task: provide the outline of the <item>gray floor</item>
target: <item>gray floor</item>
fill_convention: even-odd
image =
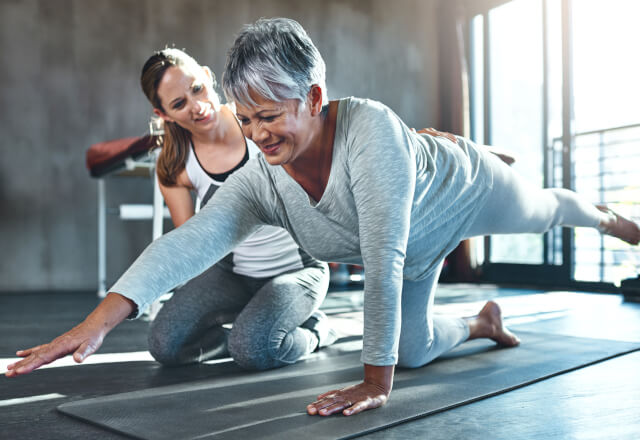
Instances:
[[[638,439],[640,435],[640,353],[635,352],[494,397],[368,435],[367,438],[384,439],[428,438],[433,439],[480,438],[538,439]],[[123,437],[61,415],[54,408],[61,403],[80,399],[197,380],[228,372],[235,367],[229,364],[199,365],[174,369],[164,369],[143,357],[139,361],[50,368],[16,379],[0,377],[0,438],[83,439],[87,438],[114,439]],[[472,315],[486,299],[497,298],[503,307],[510,326],[515,330],[521,325],[543,332],[606,339],[632,341],[640,340],[640,304],[624,303],[620,296],[564,292],[544,293],[525,289],[498,289],[491,286],[442,285],[439,292],[437,306],[440,313]],[[92,294],[57,294],[43,292],[39,294],[0,295],[0,331],[5,337],[0,340],[0,356],[4,365],[16,349],[41,343],[77,322],[94,306],[96,301]],[[357,333],[361,324],[361,294],[356,291],[339,291],[331,294],[324,307],[344,336]],[[99,353],[145,353],[147,322],[125,322],[108,337]],[[34,401],[13,400],[39,396],[46,400]]]

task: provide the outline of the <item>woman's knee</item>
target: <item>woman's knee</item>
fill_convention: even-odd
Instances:
[[[399,354],[397,365],[398,367],[407,368],[418,368],[423,366],[427,364],[430,360],[425,360],[425,357],[414,354],[412,355],[404,356]]]
[[[403,357],[399,356],[397,364],[397,367],[406,368],[418,368],[424,366],[427,362],[423,362],[415,357],[411,358]]]
[[[271,356],[268,355],[270,350],[260,344],[259,338],[250,331],[241,326],[234,325],[228,336],[228,349],[230,355],[238,365],[245,369],[252,370],[263,370],[271,368],[272,361]]]
[[[398,359],[397,366],[404,368],[418,368],[423,366],[430,362],[433,358],[430,355],[433,340],[421,346],[423,348],[409,347],[404,347],[401,345],[398,352]]]
[[[148,349],[150,353],[156,361],[166,366],[175,366],[180,365],[183,363],[180,358],[180,351],[177,346],[170,341],[166,334],[156,331],[152,328],[148,336]]]
[[[288,360],[292,342],[285,332],[281,335],[275,334],[263,334],[258,335],[253,331],[235,325],[229,334],[228,343],[228,347],[229,353],[236,363],[243,368],[251,370],[263,370],[280,367],[295,362]]]

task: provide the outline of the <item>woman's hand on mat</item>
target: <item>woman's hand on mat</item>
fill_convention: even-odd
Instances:
[[[6,376],[11,377],[29,373],[42,366],[50,363],[68,354],[73,353],[74,360],[79,363],[95,352],[100,347],[105,336],[101,330],[89,324],[85,321],[67,332],[57,337],[49,343],[23,350],[18,351],[16,355],[23,358],[22,360],[13,364],[8,366]]]
[[[8,366],[5,375],[9,378],[29,373],[40,367],[72,353],[75,361],[81,363],[101,346],[103,340],[110,330],[132,313],[136,306],[132,301],[117,293],[110,293],[83,322],[48,343],[19,351],[15,354],[23,359]]]
[[[363,411],[376,408],[385,404],[391,391],[394,371],[394,366],[374,366],[365,364],[365,379],[362,383],[337,390],[333,390],[318,396],[318,400],[308,405],[307,410],[308,414],[326,416],[339,412],[346,416],[354,415]]]

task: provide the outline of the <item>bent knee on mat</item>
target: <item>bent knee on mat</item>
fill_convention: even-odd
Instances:
[[[171,333],[161,331],[153,325],[148,335],[148,350],[154,359],[158,362],[166,366],[174,366],[183,365],[187,362],[181,357],[181,345],[171,338]]]
[[[258,341],[243,333],[238,331],[234,328],[230,333],[228,339],[228,347],[229,353],[233,360],[240,366],[245,369],[252,370],[263,370],[273,368],[272,364],[273,360],[269,353],[268,347],[260,347]]]
[[[279,367],[292,363],[285,360],[287,353],[282,340],[275,341],[264,341],[263,339],[252,337],[255,336],[234,328],[229,334],[228,343],[229,354],[238,365],[245,369],[252,370],[265,370]]]
[[[244,349],[239,349],[231,344],[229,344],[229,352],[231,357],[235,362],[237,364],[244,369],[249,370],[266,370],[285,365],[273,357],[268,355],[268,353],[262,350],[258,351],[248,351]]]
[[[422,344],[410,346],[404,348],[401,346],[398,352],[398,357],[397,366],[404,368],[418,368],[423,366],[432,361],[434,357],[432,353],[433,341]]]
[[[176,350],[172,350],[165,346],[156,344],[152,345],[150,343],[149,347],[149,351],[153,358],[158,362],[165,366],[178,366],[183,365],[187,363],[179,356],[179,352]]]
[[[424,360],[424,358],[416,356],[410,357],[403,357],[399,356],[397,364],[397,367],[406,368],[418,368],[423,366],[427,364],[430,360]]]

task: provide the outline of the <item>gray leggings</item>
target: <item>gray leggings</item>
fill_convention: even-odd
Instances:
[[[149,337],[149,350],[155,359],[166,365],[180,365],[230,356],[241,366],[248,369],[269,369],[293,363],[316,348],[318,339],[310,330],[300,327],[319,306],[325,297],[329,279],[327,264],[313,261],[304,268],[268,278],[253,278],[233,273],[228,263],[223,260],[175,291],[171,299],[164,304],[151,326]],[[233,326],[230,331],[221,326],[232,322]]]
[[[494,176],[494,186],[488,198],[464,237],[481,236],[495,234],[528,233],[542,233],[557,225],[580,227],[596,227],[606,216],[593,205],[582,199],[572,191],[561,189],[541,189],[529,184],[499,159],[490,153],[482,153],[491,166]],[[433,311],[434,296],[439,275],[443,262],[425,279],[418,281],[404,280],[402,295],[402,319],[398,365],[406,367],[418,367],[426,364],[440,355],[449,351],[469,338],[469,329],[466,319],[434,316]]]

